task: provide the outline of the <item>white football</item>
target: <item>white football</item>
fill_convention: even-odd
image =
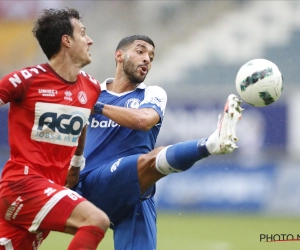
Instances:
[[[236,89],[242,100],[251,105],[257,107],[263,107],[271,104],[278,100],[283,90],[283,78],[281,73],[277,66],[272,62],[268,60],[264,59],[253,59],[243,65],[240,69],[237,74],[235,83],[236,85]]]

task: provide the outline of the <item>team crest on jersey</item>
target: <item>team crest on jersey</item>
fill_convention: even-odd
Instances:
[[[125,102],[124,107],[136,109],[138,109],[138,108],[140,105],[140,100],[136,98],[133,98],[129,99]]]
[[[77,96],[80,103],[82,104],[86,104],[87,102],[87,96],[85,92],[81,91],[77,94],[79,95]]]
[[[65,96],[64,99],[70,101],[72,101],[73,100],[71,96],[72,96],[72,95],[71,91],[68,91],[68,90],[64,92]]]

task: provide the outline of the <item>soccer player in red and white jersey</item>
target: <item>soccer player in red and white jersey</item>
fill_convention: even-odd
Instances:
[[[0,250],[20,250],[37,249],[50,231],[57,231],[75,235],[67,249],[96,249],[103,237],[110,223],[106,214],[78,194],[64,186],[67,176],[71,177],[76,175],[84,164],[83,151],[83,143],[85,139],[85,127],[91,111],[101,91],[99,83],[80,69],[91,62],[91,57],[89,49],[93,42],[86,34],[85,28],[81,22],[79,12],[73,9],[49,9],[43,11],[34,26],[33,33],[50,62],[12,72],[0,80],[0,106],[10,102],[9,117],[9,131],[10,157],[3,169],[0,184]]]

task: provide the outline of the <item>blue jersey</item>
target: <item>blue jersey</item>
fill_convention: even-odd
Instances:
[[[167,99],[166,93],[162,88],[155,86],[146,87],[144,83],[139,84],[137,88],[132,91],[120,94],[108,91],[106,86],[111,83],[114,79],[107,79],[101,86],[102,91],[98,101],[107,104],[134,109],[151,108],[155,110],[160,116],[160,121],[148,131],[134,130],[120,126],[103,115],[95,114],[90,117],[86,140],[84,155],[86,159],[86,164],[85,169],[81,172],[79,182],[76,191],[82,195],[95,205],[104,211],[109,217],[114,227],[114,246],[116,250],[143,249],[156,249],[156,211],[153,197],[155,190],[155,185],[151,188],[141,197],[140,192],[137,169],[137,165],[138,159],[141,154],[149,153],[154,148],[164,115]]]
[[[101,94],[98,100],[103,103],[122,107],[139,109],[144,108],[152,108],[160,115],[160,122],[148,131],[134,130],[120,126],[113,121],[102,115],[94,114],[90,116],[84,153],[86,160],[86,164],[85,168],[81,173],[82,176],[96,168],[99,168],[99,162],[101,165],[117,159],[131,155],[138,154],[148,153],[154,148],[164,115],[167,100],[167,96],[165,92],[161,87],[155,86],[151,86],[147,87],[143,82],[137,88],[132,91],[120,94],[115,93],[107,90],[106,85],[110,83],[114,79],[108,79],[103,83],[101,85]]]

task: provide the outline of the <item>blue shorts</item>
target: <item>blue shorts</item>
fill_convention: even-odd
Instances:
[[[140,192],[137,171],[137,161],[140,154],[121,158],[115,161],[110,162],[106,164],[99,164],[99,167],[81,177],[76,191],[88,200],[101,209],[108,215],[113,225],[114,232],[115,250],[144,249],[156,249],[156,212],[153,197],[155,190],[155,185],[147,193],[147,198],[140,197]]]
[[[114,250],[133,250],[137,249],[154,250],[156,249],[157,242],[156,239],[157,235],[156,220],[156,211],[153,197],[136,205],[134,209],[131,214],[126,217],[119,223],[115,225],[114,230]]]

